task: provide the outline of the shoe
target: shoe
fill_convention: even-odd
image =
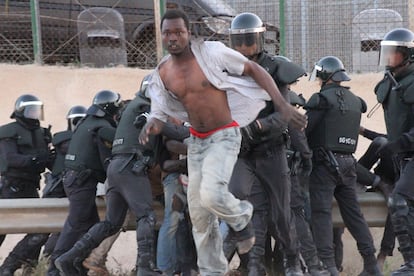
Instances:
[[[326,269],[330,274],[332,276],[339,276],[339,272],[337,268],[335,267],[337,266],[332,266],[334,267],[327,267]]]
[[[254,236],[247,239],[240,241],[237,242],[237,247],[239,255],[240,254],[244,254],[248,253],[253,246],[254,246],[255,242],[255,236]]]
[[[393,271],[391,274],[391,276],[414,276],[414,260],[403,265],[397,270]]]
[[[287,256],[285,266],[285,276],[302,276],[304,275],[302,270],[301,267],[299,260],[297,256]]]
[[[310,267],[309,270],[309,275],[314,276],[329,276],[332,274],[329,271],[321,267]]]
[[[54,263],[57,269],[59,270],[60,274],[60,275],[67,276],[77,275],[81,275],[80,271],[74,267],[76,266],[73,265],[73,260],[72,259],[66,260],[64,254],[56,259]]]
[[[105,265],[103,264],[97,263],[92,260],[88,258],[84,260],[82,264],[85,268],[89,270],[88,275],[99,276],[109,276],[110,274]]]
[[[253,246],[255,243],[256,239],[254,233],[253,225],[251,221],[249,221],[245,228],[240,231],[236,232],[237,243],[236,244],[238,250],[238,254],[242,255],[243,254],[247,254]]]

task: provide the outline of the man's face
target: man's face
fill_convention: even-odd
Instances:
[[[172,55],[177,55],[183,52],[183,50],[189,46],[190,33],[188,29],[186,28],[184,20],[181,17],[176,19],[166,19],[163,21],[163,25],[161,30],[163,47]]]

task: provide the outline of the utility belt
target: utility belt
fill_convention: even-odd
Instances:
[[[320,163],[324,164],[324,165],[330,169],[330,171],[336,174],[339,174],[340,172],[339,168],[339,164],[336,158],[341,158],[352,157],[352,153],[333,152],[324,148],[320,147],[313,150],[313,154],[312,159],[315,164]]]
[[[135,174],[137,174],[146,173],[149,167],[153,166],[153,161],[151,157],[146,155],[144,155],[140,152],[137,152],[133,153],[122,153],[114,154],[111,159],[123,159],[125,160],[118,170],[119,174],[123,171],[128,168],[129,169]]]
[[[66,175],[67,171],[71,171],[75,174],[81,175],[82,181],[86,181],[88,178],[92,177],[99,182],[103,183],[105,181],[106,177],[106,172],[104,171],[100,171],[88,168],[86,166],[82,165],[72,166],[74,165],[70,165],[65,168],[65,173]]]

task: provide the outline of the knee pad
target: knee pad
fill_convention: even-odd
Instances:
[[[393,193],[389,198],[387,203],[389,209],[392,216],[407,216],[409,211],[409,205],[405,197],[402,195],[398,193]]]

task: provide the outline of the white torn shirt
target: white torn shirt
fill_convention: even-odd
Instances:
[[[191,49],[200,67],[208,80],[214,87],[227,93],[228,101],[232,117],[240,126],[244,126],[256,119],[258,114],[265,106],[265,102],[271,99],[267,92],[263,89],[249,76],[242,76],[245,63],[248,59],[238,52],[217,41],[207,41],[193,40],[191,43]],[[147,89],[151,100],[151,111],[150,116],[165,122],[169,116],[188,122],[188,115],[184,107],[181,103],[174,95],[166,89],[159,75],[159,66],[167,60],[171,55],[167,55],[161,61],[153,73]]]

